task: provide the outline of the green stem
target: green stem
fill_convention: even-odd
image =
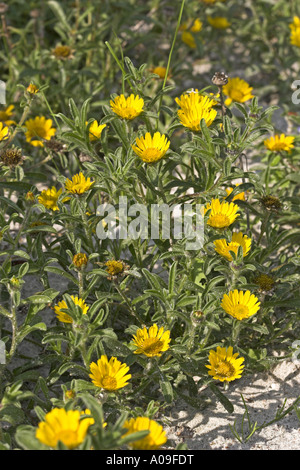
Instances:
[[[181,21],[184,8],[185,0],[182,0],[178,18],[174,36],[169,54],[165,75],[162,87],[162,92],[165,88],[170,68],[171,61],[173,52],[175,45],[179,29]],[[159,119],[160,115],[161,108],[163,96],[163,94],[161,94],[159,102],[158,112],[156,126],[156,130],[158,130]]]
[[[132,306],[129,300],[122,290],[120,288],[116,279],[114,282],[115,287],[117,291],[124,301],[128,308],[130,312],[136,319],[139,323],[141,326],[144,323],[142,318],[140,317]]]
[[[113,50],[108,41],[105,41],[105,45],[106,45],[110,52],[120,69],[122,73],[122,80],[124,80],[126,73],[125,69],[124,69],[123,65],[119,60]],[[128,83],[131,89],[135,92],[134,86],[129,78],[127,78]]]

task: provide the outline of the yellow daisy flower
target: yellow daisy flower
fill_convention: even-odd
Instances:
[[[160,132],[154,132],[153,138],[148,131],[143,137],[136,139],[136,145],[132,145],[133,150],[144,162],[148,163],[152,163],[157,161],[164,157],[170,146],[170,142],[164,134],[160,134]]]
[[[137,95],[132,94],[127,98],[122,94],[114,99],[115,100],[110,100],[110,104],[112,111],[120,117],[127,120],[131,120],[135,118],[140,115],[143,111],[144,104],[144,100]]]
[[[146,430],[150,432],[143,438],[133,442],[129,444],[132,449],[137,450],[156,450],[158,449],[167,442],[167,437],[165,432],[162,426],[153,420],[152,420],[147,417],[139,417],[135,418],[131,418],[130,420],[126,420],[123,426],[128,431],[121,437],[124,437],[139,431],[143,431]]]
[[[88,177],[87,180],[81,171],[80,173],[73,176],[72,180],[68,179],[66,180],[65,184],[65,188],[69,193],[80,195],[88,191],[94,183],[94,181],[91,181]]]
[[[300,47],[300,18],[296,16],[294,16],[294,22],[289,25],[291,30],[290,43],[295,46]]]
[[[6,140],[8,138],[9,128],[5,126],[4,126],[2,122],[0,122],[0,141]]]
[[[161,66],[157,66],[153,68],[152,67],[151,72],[158,75],[160,77],[158,78],[164,79],[166,74],[167,69],[166,68],[166,67]]]
[[[100,125],[95,119],[90,126],[89,129],[89,140],[92,141],[96,141],[100,139],[102,131],[106,126],[106,124]],[[87,126],[87,121],[86,124]]]
[[[11,120],[10,118],[13,114],[14,105],[9,105],[9,106],[4,109],[5,110],[0,111],[0,122],[4,123],[7,126],[9,126],[13,124],[16,124],[15,121]]]
[[[236,102],[243,103],[253,98],[252,92],[253,88],[249,86],[247,82],[242,79],[237,77],[233,78],[228,78],[228,83],[223,86],[223,93],[228,97],[225,101],[225,105],[228,106],[234,101]]]
[[[221,305],[225,312],[238,320],[248,318],[256,314],[260,307],[260,303],[257,297],[248,290],[245,292],[236,290],[230,291],[228,295],[224,294]]]
[[[64,323],[73,323],[73,318],[69,315],[61,310],[64,309],[68,309],[68,307],[65,301],[61,300],[54,308],[54,310],[58,320]],[[71,297],[75,305],[77,305],[81,308],[82,312],[83,315],[87,313],[89,306],[85,304],[84,300],[75,296],[71,295]]]
[[[113,392],[128,385],[128,381],[131,377],[131,374],[127,374],[129,368],[126,363],[122,363],[115,357],[111,357],[109,361],[106,355],[102,355],[98,360],[97,363],[93,362],[90,365],[90,370],[91,374],[88,376],[92,379],[92,383],[96,386],[100,388],[108,391]]]
[[[84,440],[88,431],[88,427],[95,423],[93,418],[87,418],[81,419],[82,414],[90,414],[90,410],[87,409],[81,412],[78,410],[68,410],[57,408],[55,408],[45,415],[45,420],[39,423],[36,432],[36,438],[42,443],[52,448],[56,448],[58,442],[61,442],[70,450],[79,446]]]
[[[231,26],[231,25],[230,21],[229,23],[226,17],[214,17],[208,16],[207,19],[208,23],[214,28],[219,29],[226,29]]]
[[[24,124],[27,129],[25,134],[27,143],[28,141],[32,146],[39,147],[44,147],[43,140],[49,141],[56,133],[56,129],[52,127],[52,119],[47,119],[43,116],[38,116],[33,119],[27,120]]]
[[[237,213],[240,207],[232,202],[231,203],[224,201],[220,202],[220,199],[212,199],[211,202],[206,205],[204,212],[205,214],[209,210],[211,211],[208,219],[207,224],[215,228],[222,228],[229,227],[236,219],[240,215]]]
[[[192,33],[188,31],[183,31],[181,37],[182,41],[191,48],[194,49],[196,48],[196,42],[194,37]]]
[[[148,331],[146,327],[136,330],[136,335],[133,335],[133,344],[138,348],[133,352],[136,354],[143,354],[148,357],[161,356],[161,353],[169,349],[170,337],[170,330],[163,331],[165,330],[162,326],[159,330],[157,324],[153,324]]]
[[[237,353],[233,354],[233,349],[231,346],[227,348],[218,346],[216,351],[210,349],[209,355],[209,359],[210,365],[205,365],[209,370],[208,374],[212,376],[216,380],[229,382],[241,377],[244,367],[245,366],[241,364],[245,361],[243,357],[237,358],[239,354]]]
[[[295,137],[291,136],[286,136],[286,135],[282,133],[281,135],[275,135],[275,136],[265,140],[264,143],[265,147],[270,150],[274,152],[278,152],[283,151],[290,153],[291,151],[294,147],[293,143],[295,139]]]
[[[232,240],[228,243],[226,239],[221,239],[213,241],[215,246],[215,251],[225,258],[229,261],[232,261],[232,256],[230,252],[237,254],[239,246],[241,246],[243,250],[243,257],[245,257],[249,252],[251,248],[251,239],[246,235],[241,232],[234,232],[232,235]]]
[[[236,200],[241,200],[245,201],[245,192],[242,192],[237,194],[232,198],[232,202],[234,202]],[[234,188],[226,188],[227,197],[231,194]],[[239,183],[235,185],[236,187],[239,186]]]
[[[38,202],[48,209],[50,209],[54,211],[58,211],[59,209],[57,202],[61,193],[62,193],[62,189],[59,189],[58,192],[54,186],[51,186],[53,187],[46,190],[43,190],[38,198]]]
[[[193,131],[198,132],[200,131],[200,123],[201,119],[205,120],[207,126],[210,126],[216,117],[217,116],[217,112],[213,107],[216,101],[206,96],[201,95],[197,90],[192,90],[191,92],[182,94],[179,98],[175,98],[176,103],[182,108],[177,111],[177,113],[180,121],[183,126],[188,128]]]

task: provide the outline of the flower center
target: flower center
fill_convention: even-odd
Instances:
[[[126,119],[130,119],[128,120],[135,118],[138,114],[137,110],[132,107],[125,107],[120,109],[120,116]]]
[[[241,244],[239,244],[235,242],[231,242],[227,247],[226,253],[231,259],[231,256],[230,251],[235,253],[236,255],[238,250],[238,249],[240,245]]]
[[[102,386],[104,389],[111,390],[115,390],[117,387],[117,381],[115,378],[108,375],[107,375],[103,377],[102,382]]]
[[[222,214],[217,214],[209,217],[209,225],[213,226],[214,227],[221,228],[226,227],[230,225],[230,221],[228,217],[226,215]]]
[[[236,89],[232,90],[231,91],[231,98],[235,101],[239,102],[243,99],[244,95],[245,94],[241,91]]]
[[[47,133],[44,127],[40,126],[35,126],[32,130],[33,138],[38,137],[42,138],[46,138]]]
[[[160,150],[159,150],[156,148],[148,148],[144,150],[143,155],[143,160],[146,161],[152,162],[157,160],[160,158],[161,154]]]
[[[224,361],[219,363],[218,363],[215,368],[216,376],[218,376],[222,378],[226,378],[234,376],[235,370],[234,366],[230,363],[226,361]]]
[[[142,349],[143,349],[145,354],[149,356],[155,356],[160,353],[164,343],[156,338],[148,338],[144,340],[144,343]]]
[[[242,318],[246,318],[248,316],[249,312],[249,308],[247,306],[243,305],[236,305],[234,309],[234,317],[238,318],[236,319]]]

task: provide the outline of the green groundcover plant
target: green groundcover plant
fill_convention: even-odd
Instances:
[[[300,193],[299,110],[300,9],[296,1],[264,0],[237,2],[230,0],[150,1],[12,1],[0,4],[1,25],[0,192],[0,450],[63,450],[156,449],[175,448],[166,433],[167,417],[179,398],[199,411],[207,406],[207,391],[213,393],[230,414],[234,409],[225,392],[244,376],[269,369],[279,361],[296,358],[299,338]],[[299,416],[298,399],[287,409],[283,406],[271,422],[260,426],[252,422],[246,404],[247,431],[235,424],[231,431],[243,443],[255,432],[293,411]],[[176,216],[176,207],[186,218]]]

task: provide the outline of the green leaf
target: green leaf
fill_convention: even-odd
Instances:
[[[209,386],[213,393],[214,393],[218,400],[224,407],[228,413],[233,413],[234,409],[234,407],[232,403],[229,400],[221,391],[215,384],[211,383]]]
[[[172,402],[174,398],[174,394],[173,389],[171,384],[168,380],[164,379],[165,380],[161,380],[160,383],[161,390],[164,396],[165,401],[168,403],[172,403]]]

